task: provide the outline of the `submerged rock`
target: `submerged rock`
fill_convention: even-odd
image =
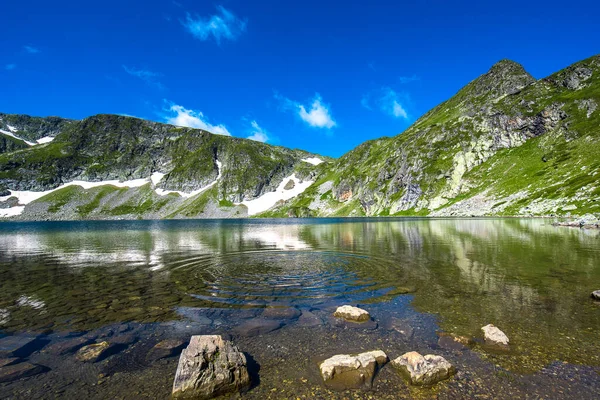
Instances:
[[[335,317],[342,318],[348,321],[353,322],[365,322],[370,320],[370,314],[365,310],[355,307],[347,305],[343,305],[345,306],[338,307],[334,314]]]
[[[93,342],[93,340],[89,338],[83,337],[79,337],[73,339],[65,340],[55,343],[45,348],[44,352],[55,355],[63,355],[72,353],[76,351],[82,347],[87,345]]]
[[[248,321],[240,325],[234,329],[234,333],[240,336],[251,337],[260,335],[268,333],[278,329],[284,324],[280,321],[260,318],[256,318]]]
[[[322,362],[319,366],[322,378],[327,386],[333,389],[340,390],[364,388],[371,388],[373,380],[378,368],[382,367],[388,360],[387,355],[382,351],[377,350],[354,355],[336,355]]]
[[[320,317],[313,313],[305,310],[306,311],[302,311],[302,313],[298,320],[298,324],[301,326],[308,327],[313,327],[320,326],[324,323]]]
[[[261,316],[266,319],[296,319],[301,315],[301,311],[294,307],[266,307],[263,312]]]
[[[28,355],[35,350],[38,346],[38,336],[23,335],[25,336],[10,336],[0,339],[0,357],[23,357]]]
[[[77,360],[84,362],[91,362],[91,363],[99,361],[108,356],[112,349],[111,343],[104,341],[103,342],[91,344],[83,347],[77,352],[76,356]]]
[[[14,364],[18,362],[20,358],[14,357],[11,358],[4,358],[0,359],[0,367],[4,367],[5,366]]]
[[[164,358],[170,357],[178,354],[181,349],[185,346],[186,342],[182,340],[176,339],[168,339],[160,342],[155,345],[147,354],[146,359],[150,361],[155,361]]]
[[[36,375],[46,371],[47,368],[39,365],[33,364],[26,362],[15,364],[11,364],[1,367],[0,368],[0,383],[12,382],[19,379]]]
[[[407,377],[413,385],[432,385],[440,381],[448,378],[455,372],[455,368],[443,357],[434,355],[427,355],[423,356],[417,352],[413,351],[405,354],[392,361],[392,365],[399,369],[401,373]]]
[[[591,297],[596,300],[599,300],[600,302],[600,290],[595,290],[597,291],[592,292]]]
[[[221,336],[215,335],[203,335],[201,336],[192,336],[189,345],[182,351],[174,381],[172,394],[174,398],[185,398],[206,399],[230,393],[246,391],[250,386],[250,379],[247,369],[246,357],[231,342],[223,340]]]
[[[481,328],[484,334],[485,341],[490,344],[501,346],[508,346],[509,340],[505,333],[498,328],[492,324],[489,324]]]

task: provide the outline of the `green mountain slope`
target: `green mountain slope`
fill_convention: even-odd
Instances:
[[[292,173],[298,180],[310,180],[319,168],[301,160],[316,156],[304,151],[273,146],[249,140],[217,135],[198,129],[182,128],[129,117],[110,115],[98,115],[79,121],[68,121],[51,142],[13,149],[0,155],[0,215],[3,208],[24,205],[9,198],[1,200],[11,192],[35,192],[54,191],[27,204],[20,218],[31,219],[130,218],[169,218],[247,216],[246,207],[235,204],[254,199],[274,190]],[[74,181],[83,181],[86,189],[80,186],[63,186]],[[130,182],[129,187],[122,187],[121,182]],[[98,186],[102,181],[108,184]]]
[[[267,212],[262,216],[399,215],[537,215],[600,212],[600,109],[600,56],[594,56],[538,81],[529,75],[519,64],[506,60],[498,62],[485,74],[471,82],[450,99],[431,110],[400,135],[366,142],[331,164],[303,194]]]

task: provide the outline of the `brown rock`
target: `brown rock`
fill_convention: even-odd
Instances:
[[[46,368],[42,366],[28,363],[29,362],[23,362],[21,363],[4,366],[0,368],[0,383],[10,382],[27,377],[33,376],[43,372],[45,372]]]
[[[283,325],[281,321],[272,320],[270,319],[257,318],[248,321],[240,325],[234,329],[234,333],[240,336],[251,337],[260,335],[268,333],[278,329]]]
[[[77,360],[84,362],[91,362],[91,363],[99,361],[105,358],[110,354],[111,350],[111,344],[106,341],[102,342],[88,345],[83,347],[77,352],[76,356]]]
[[[294,319],[298,318],[301,314],[300,310],[294,307],[266,307],[262,313],[261,316],[266,319]]]
[[[89,344],[93,342],[91,339],[84,337],[80,337],[72,339],[66,340],[58,342],[46,347],[43,351],[54,355],[63,355],[72,353],[76,351],[82,347]]]
[[[150,361],[155,361],[164,358],[166,358],[177,355],[184,346],[185,346],[186,342],[182,340],[176,339],[168,339],[160,342],[155,345],[148,353],[146,358]]]

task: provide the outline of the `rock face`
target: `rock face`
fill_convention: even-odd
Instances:
[[[455,368],[443,357],[434,355],[427,355],[423,356],[417,352],[413,351],[405,354],[392,361],[392,365],[399,369],[401,373],[407,377],[413,385],[432,385],[440,381],[448,378],[455,372]]]
[[[370,314],[365,310],[355,307],[347,305],[343,305],[345,306],[338,307],[334,314],[335,317],[344,319],[351,322],[365,322],[370,320]]]
[[[326,385],[333,389],[340,390],[364,388],[371,388],[373,380],[378,368],[382,367],[388,360],[388,356],[382,351],[378,350],[354,355],[336,355],[324,361],[320,364],[320,369],[321,375]]]
[[[103,341],[103,342],[91,344],[83,347],[77,352],[76,356],[77,360],[84,362],[88,362],[93,363],[101,360],[108,356],[111,350],[111,345],[108,341]]]
[[[600,290],[595,290],[597,291],[592,292],[591,297],[596,300],[599,300],[600,302]]]
[[[221,336],[213,335],[204,335],[202,336],[192,336],[188,347],[182,351],[174,382],[172,394],[174,398],[183,398],[206,399],[225,394],[244,391],[250,388],[250,378],[247,370],[246,357],[231,342],[223,340]]]
[[[503,332],[498,328],[491,324],[489,324],[481,328],[484,334],[485,341],[490,344],[501,346],[509,346],[509,339],[504,332]]]

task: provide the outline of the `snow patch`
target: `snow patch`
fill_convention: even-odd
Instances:
[[[153,185],[155,186],[163,179],[166,174],[158,172],[154,172],[151,176],[150,179]]]
[[[22,141],[29,145],[29,146],[33,146],[37,144],[37,143],[30,142],[14,135],[12,132],[15,132],[14,128],[10,126],[8,126],[8,127],[10,131],[0,130],[0,133],[2,133],[6,135]]]
[[[23,206],[15,206],[15,207],[0,209],[0,218],[12,217],[15,216],[19,215],[23,212],[25,207]]]
[[[324,162],[324,161],[316,157],[311,157],[313,158],[307,158],[300,160],[309,163],[313,165],[318,165]]]
[[[17,132],[18,130],[12,126],[11,125],[7,125],[7,126],[9,130],[9,131],[13,132]]]
[[[40,144],[44,144],[52,142],[54,139],[54,137],[47,136],[42,138],[41,138],[37,140],[37,143]]]
[[[275,191],[263,194],[263,195],[256,199],[243,201],[241,204],[247,206],[249,216],[263,212],[273,207],[278,201],[291,199],[291,198],[295,197],[305,191],[314,181],[307,181],[301,182],[293,173],[291,176],[284,178]],[[285,186],[289,180],[293,180],[295,184],[294,188],[285,191]]]

